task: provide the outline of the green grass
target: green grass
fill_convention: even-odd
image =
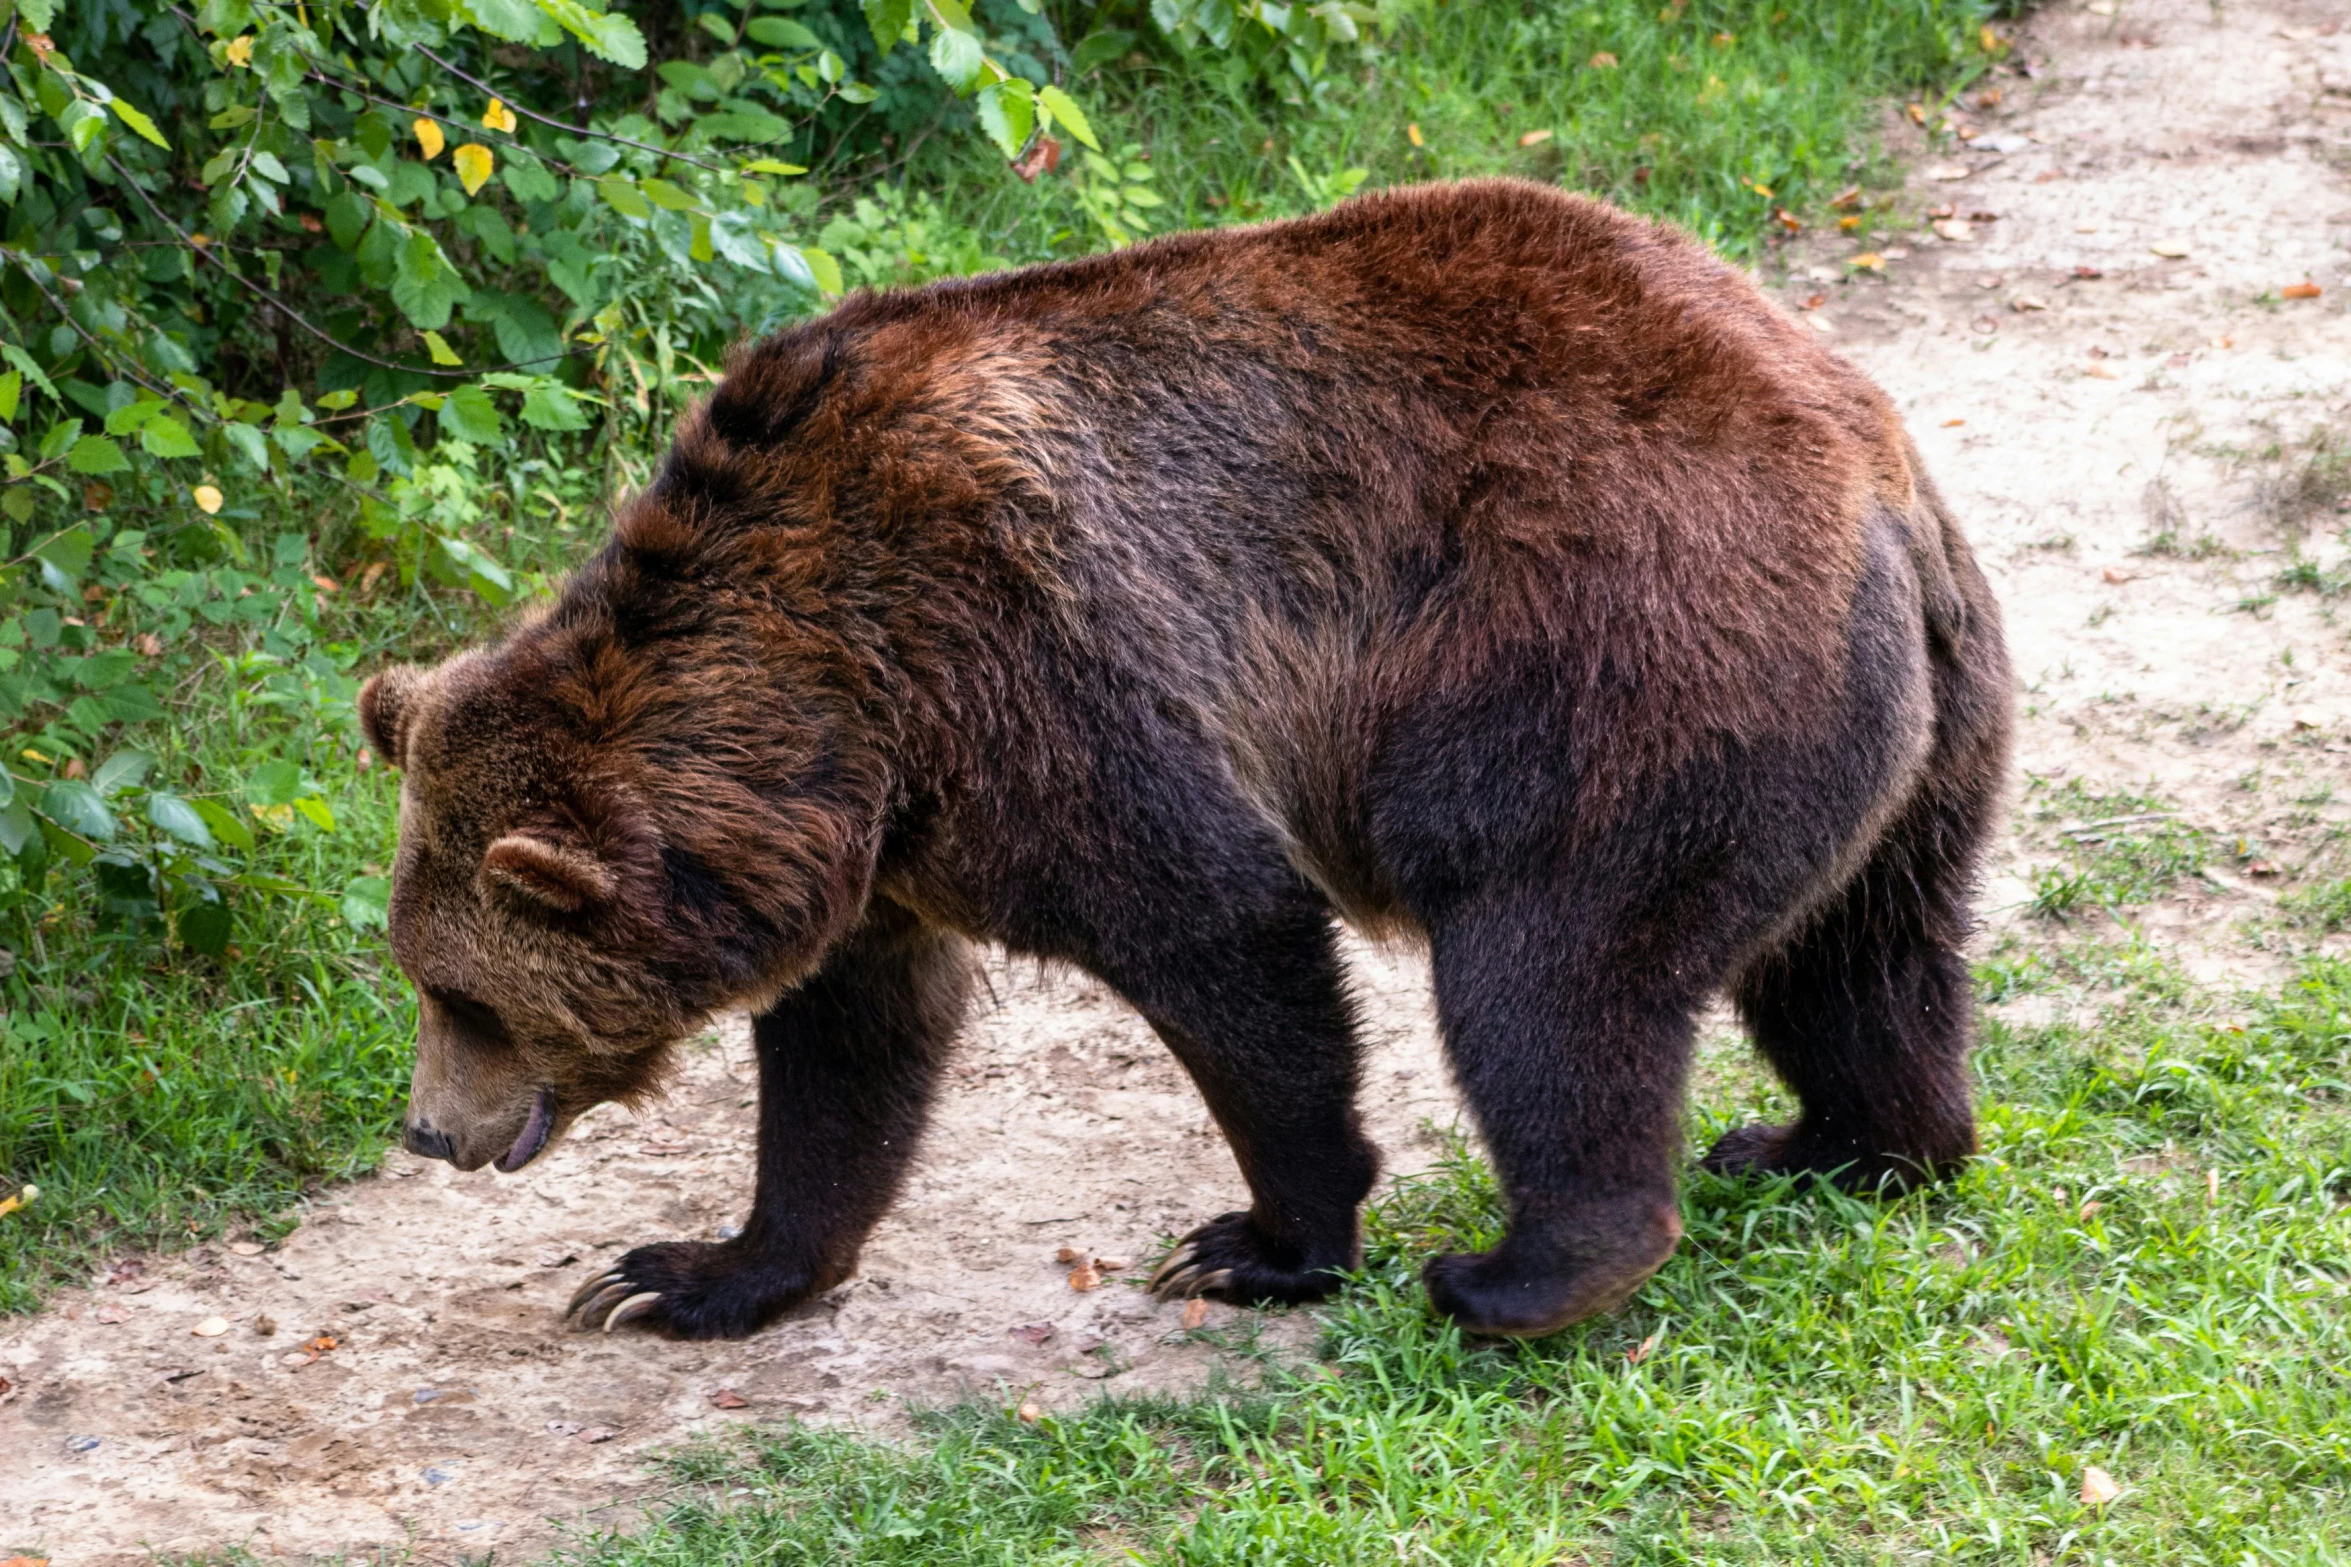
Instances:
[[[2277,994],[2220,1004],[2138,949],[2076,955],[2112,987],[2092,1028],[1990,1029],[1981,1057],[1985,1154],[1951,1187],[1880,1204],[1801,1184],[1690,1179],[1683,1249],[1623,1314],[1525,1347],[1473,1346],[1427,1312],[1414,1269],[1431,1249],[1490,1243],[1499,1211],[1483,1167],[1460,1153],[1375,1206],[1368,1267],[1331,1310],[1317,1362],[1273,1370],[1263,1388],[1182,1402],[1111,1400],[1030,1426],[985,1405],[933,1415],[919,1440],[898,1445],[784,1426],[681,1453],[670,1466],[685,1494],[630,1533],[582,1540],[563,1559],[587,1567],[700,1563],[1579,1563],[2340,1563],[2351,1558],[2351,1239],[2343,1207],[2351,1185],[2351,965],[2313,963]],[[1759,1112],[1740,1062],[1701,1088],[1698,1136]],[[2104,1507],[2081,1499],[2092,1465],[2124,1488]]]

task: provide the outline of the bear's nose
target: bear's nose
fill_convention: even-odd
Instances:
[[[421,1121],[411,1121],[405,1126],[404,1145],[407,1150],[419,1156],[454,1162],[454,1144],[447,1133]]]

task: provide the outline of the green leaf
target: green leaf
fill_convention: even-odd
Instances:
[[[57,0],[19,0],[18,11],[23,20],[35,32],[48,33],[54,25],[57,9]]]
[[[823,41],[804,24],[784,18],[761,16],[750,21],[745,29],[747,35],[758,42],[774,47],[810,50],[823,48]]]
[[[19,856],[28,844],[38,838],[38,828],[25,801],[12,799],[0,808],[0,850],[13,858]]]
[[[648,60],[644,40],[633,21],[621,14],[596,12],[577,0],[534,0],[539,11],[578,40],[593,53],[632,72],[644,69]]]
[[[454,9],[479,29],[508,42],[528,43],[539,36],[541,19],[540,11],[527,0],[460,0]]]
[[[1019,77],[983,86],[975,100],[975,112],[982,129],[1008,159],[1016,157],[1028,139],[1035,122],[1032,84]]]
[[[132,683],[111,688],[99,701],[110,721],[128,724],[148,722],[162,718],[163,710],[151,691],[143,685]]]
[[[809,172],[805,166],[763,158],[752,160],[742,166],[742,172],[783,177],[797,176]]]
[[[463,361],[450,347],[439,332],[427,330],[422,335],[433,363],[438,366],[453,367],[462,365]]]
[[[693,211],[700,206],[695,197],[671,182],[656,178],[648,178],[639,182],[638,188],[652,203],[668,210],[679,211]]]
[[[1062,88],[1047,84],[1037,91],[1038,103],[1049,119],[1067,128],[1074,137],[1086,147],[1100,150],[1100,145],[1084,113]]]
[[[104,428],[109,435],[120,436],[136,433],[144,423],[163,411],[167,405],[158,398],[140,398],[114,409],[105,417]]]
[[[90,782],[101,798],[110,798],[125,788],[134,787],[143,780],[154,764],[154,756],[142,751],[127,748],[112,753],[93,772]]]
[[[984,51],[979,40],[970,33],[950,28],[940,28],[932,34],[928,57],[934,70],[958,95],[969,91],[976,81],[985,63]]]
[[[31,548],[29,554],[53,567],[69,580],[77,580],[87,571],[95,551],[95,541],[89,529],[78,525],[52,536]]]
[[[117,117],[148,142],[168,150],[170,145],[150,117],[117,96],[110,105]]]
[[[354,879],[347,885],[340,904],[341,914],[348,925],[357,930],[386,928],[388,922],[388,913],[391,885],[388,879],[380,876],[365,876]]]
[[[239,422],[223,425],[222,430],[229,443],[257,470],[266,474],[271,468],[270,450],[263,434],[257,427]]]
[[[127,470],[130,465],[116,442],[101,436],[84,436],[76,440],[67,458],[67,465],[72,471],[88,475],[101,475]]]
[[[40,367],[23,348],[13,342],[0,340],[0,358],[23,373],[29,381],[54,400],[58,397],[57,391]]]
[[[218,958],[227,951],[233,934],[233,919],[225,903],[214,901],[199,901],[180,909],[174,917],[174,929],[182,944],[202,956]]]
[[[471,289],[456,272],[430,233],[412,232],[398,249],[396,274],[391,290],[393,300],[414,327],[422,330],[446,327],[455,304],[471,297]]]
[[[505,440],[505,431],[502,419],[488,391],[480,385],[468,383],[451,391],[436,417],[443,434],[478,445],[499,445]]]
[[[650,218],[652,209],[633,182],[622,176],[606,176],[596,181],[598,193],[607,205],[624,216],[641,220]]]
[[[90,784],[75,779],[50,783],[39,802],[40,812],[60,828],[84,838],[110,842],[118,831],[117,823],[97,792]]]
[[[201,814],[184,799],[170,793],[151,793],[146,800],[147,815],[151,824],[167,835],[198,849],[209,850],[215,846],[215,841]]]
[[[897,43],[901,42],[914,15],[916,0],[862,0],[862,9],[880,53],[886,56]]]
[[[579,400],[567,387],[551,379],[543,379],[541,383],[526,390],[520,416],[525,424],[542,430],[573,431],[589,428],[590,421],[581,407]]]
[[[287,759],[262,764],[247,775],[244,792],[254,804],[266,807],[288,805],[303,795],[301,766]]]
[[[158,415],[145,422],[140,431],[140,441],[143,448],[152,455],[167,458],[200,457],[200,449],[185,426],[178,419],[165,415]],[[78,459],[80,448],[78,444],[75,455]]]
[[[799,251],[811,273],[818,288],[828,296],[837,296],[845,292],[845,281],[838,262],[828,251],[814,247],[801,247]]]
[[[218,839],[237,849],[249,851],[255,846],[254,836],[249,826],[224,805],[209,799],[201,799],[191,803],[195,812]]]
[[[12,369],[0,377],[0,423],[12,421],[18,410],[22,388],[22,373]]]
[[[294,809],[323,831],[331,832],[335,830],[335,820],[327,803],[314,795],[298,799],[293,802]]]

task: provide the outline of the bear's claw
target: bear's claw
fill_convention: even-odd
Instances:
[[[584,1331],[592,1331],[604,1322],[604,1310],[637,1292],[622,1269],[612,1269],[589,1279],[573,1296],[564,1313],[566,1320],[576,1316],[580,1319],[578,1325]]]
[[[1184,1237],[1154,1273],[1148,1289],[1162,1301],[1206,1295],[1240,1304],[1293,1303],[1322,1299],[1339,1284],[1339,1267],[1301,1267],[1281,1254],[1258,1230],[1247,1211],[1223,1214]]]
[[[642,1291],[631,1295],[612,1308],[603,1323],[603,1331],[608,1334],[618,1325],[632,1318],[649,1312],[663,1297],[660,1291]]]

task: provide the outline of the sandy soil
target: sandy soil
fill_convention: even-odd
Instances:
[[[1142,1263],[1161,1239],[1242,1200],[1242,1185],[1196,1097],[1140,1022],[1097,986],[999,964],[918,1174],[850,1284],[748,1343],[696,1346],[562,1331],[556,1315],[578,1281],[629,1244],[716,1232],[747,1202],[752,1072],[741,1029],[718,1032],[656,1115],[603,1111],[525,1177],[467,1176],[395,1153],[380,1176],[324,1193],[285,1242],[131,1260],[0,1333],[1,1546],[76,1567],[144,1561],[149,1550],[241,1545],[266,1559],[406,1546],[428,1561],[530,1552],[562,1522],[624,1524],[653,1482],[644,1457],[719,1422],[797,1416],[893,1428],[910,1405],[973,1394],[1054,1405],[1248,1370],[1230,1346],[1253,1333],[1292,1347],[1311,1341],[1311,1318],[1216,1310],[1198,1335],[1121,1273],[1090,1293],[1070,1289],[1058,1247]],[[1969,229],[1880,239],[1884,274],[1845,264],[1859,246],[1830,233],[1795,240],[1777,287],[1896,396],[2003,592],[2025,703],[2017,827],[1986,899],[1992,939],[2031,929],[2019,906],[2052,841],[2029,804],[2045,779],[2155,789],[2195,824],[2246,843],[2205,885],[2146,910],[2147,929],[2208,978],[2248,977],[2275,958],[2249,944],[2244,925],[2334,843],[2351,728],[2350,649],[2314,594],[2274,594],[2287,542],[2264,495],[2264,449],[2327,421],[2351,430],[2351,33],[2321,0],[2210,8],[2200,0],[2064,0],[2028,25],[1997,107],[1966,101],[1970,148],[1929,147],[1903,118],[1888,133],[1918,160],[1902,215],[1949,204]],[[1358,962],[1375,1044],[1366,1101],[1392,1170],[1413,1169],[1453,1113],[1415,960],[1365,951]],[[2339,568],[2343,517],[2310,527],[2304,553]],[[2305,279],[2325,289],[2311,301],[2277,297]],[[2167,528],[2183,550],[2148,552]]]

